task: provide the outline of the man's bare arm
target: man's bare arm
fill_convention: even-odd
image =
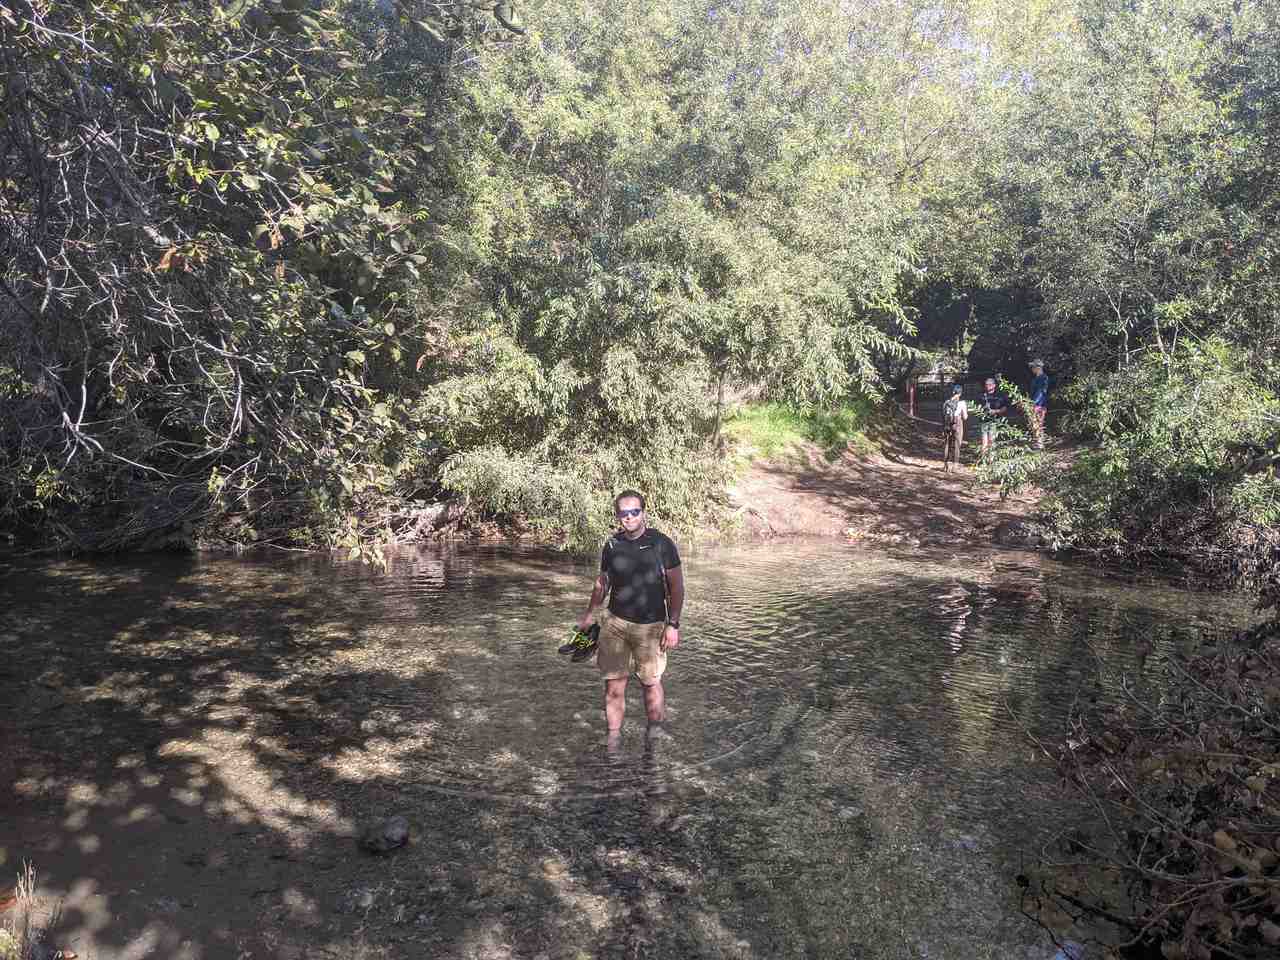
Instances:
[[[682,567],[677,566],[666,570],[666,575],[668,591],[668,619],[679,622],[683,606],[685,593]]]
[[[596,579],[587,609],[579,619],[578,624],[580,628],[585,629],[591,624],[595,610],[602,604],[609,588],[609,581],[607,575],[602,572]]]
[[[684,584],[682,570],[679,566],[665,570],[667,590],[668,621],[679,621],[684,601]],[[676,648],[680,643],[679,629],[668,623],[664,629],[659,645],[660,649],[664,651]]]

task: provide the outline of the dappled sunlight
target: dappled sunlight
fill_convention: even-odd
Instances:
[[[170,795],[184,805],[195,808],[203,805],[207,815],[226,817],[237,823],[259,823],[288,835],[300,829],[314,829],[322,825],[327,829],[342,833],[354,833],[354,823],[338,814],[336,806],[330,801],[307,797],[291,790],[279,774],[261,763],[259,754],[253,749],[254,737],[216,729],[206,731],[200,741],[174,740],[165,742],[156,751],[158,757],[169,759],[199,759],[205,767],[187,767],[202,772],[189,775],[187,786],[173,790]],[[205,772],[216,779],[220,787],[217,800],[207,800],[205,788],[210,784]]]
[[[132,955],[298,957],[320,946],[339,955],[462,957],[619,956],[764,958],[805,954],[886,956],[956,946],[983,960],[1036,938],[1015,916],[1007,880],[1051,801],[1041,793],[1005,701],[1032,725],[1049,722],[1098,655],[1127,663],[1117,632],[1144,623],[1158,651],[1177,642],[1179,594],[1145,585],[1131,589],[1019,555],[901,557],[798,543],[764,552],[717,550],[685,560],[701,589],[689,607],[689,642],[673,656],[668,686],[672,740],[647,738],[638,687],[632,685],[623,737],[611,745],[603,735],[599,680],[591,664],[571,664],[554,652],[580,605],[592,566],[450,554],[443,574],[417,581],[412,556],[396,562],[406,581],[311,561],[266,567],[221,560],[153,572],[118,592],[77,563],[32,572],[18,634],[40,681],[19,688],[14,744],[17,829],[0,837],[5,857],[35,859],[50,891],[69,899],[62,931],[96,960]],[[395,813],[410,825],[406,847],[376,857],[357,846],[365,828]],[[1236,616],[1233,607],[1194,601],[1196,618]],[[56,628],[64,619],[78,623],[72,645]],[[165,624],[152,623],[165,597]]]
[[[431,745],[432,738],[403,736],[395,739],[376,737],[370,739],[359,747],[344,747],[334,757],[321,761],[321,765],[329,770],[339,779],[350,782],[358,782],[383,778],[394,779],[404,775],[407,769],[404,759],[419,755]]]
[[[608,897],[593,893],[587,888],[582,879],[574,877],[569,864],[558,858],[547,858],[541,862],[541,873],[562,905],[586,921],[594,932],[599,933],[608,927],[610,914],[610,902]]]
[[[282,891],[281,900],[284,908],[287,912],[291,921],[297,923],[309,926],[314,926],[322,922],[322,907],[318,900],[313,896],[294,887],[289,887]]]
[[[489,755],[486,762],[495,768],[508,767],[517,763],[521,762],[519,757],[510,748],[504,748]]]
[[[459,956],[481,960],[514,960],[518,956],[517,947],[510,931],[502,920],[494,918],[488,918],[471,927],[458,944]]]
[[[725,922],[724,918],[717,912],[699,910],[694,912],[690,922],[697,939],[715,948],[718,955],[735,960],[751,960],[767,955],[755,951],[750,941],[737,935]]]
[[[530,784],[533,794],[543,797],[551,797],[563,790],[563,781],[554,771],[544,769],[535,771]]]

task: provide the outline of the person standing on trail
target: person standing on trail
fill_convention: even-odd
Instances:
[[[1001,420],[1008,415],[1009,400],[1003,393],[998,392],[995,378],[987,377],[984,383],[984,392],[978,402],[981,418],[981,442],[980,459],[986,459],[992,450]]]
[[[628,488],[614,498],[615,514],[620,527],[603,546],[600,567],[587,608],[578,621],[579,629],[588,629],[606,596],[609,600],[598,642],[597,666],[604,680],[604,708],[610,738],[616,738],[623,723],[628,676],[634,671],[643,689],[650,736],[665,736],[665,695],[661,680],[667,666],[667,652],[680,645],[679,625],[684,599],[684,582],[678,550],[672,539],[647,526],[644,495]]]
[[[952,396],[943,404],[944,444],[944,471],[949,469],[949,463],[954,462],[958,468],[968,414],[967,404],[962,397],[963,387],[958,383],[952,385]]]
[[[1037,449],[1044,449],[1045,420],[1047,412],[1048,394],[1050,383],[1049,378],[1044,371],[1044,361],[1039,359],[1033,359],[1030,364],[1033,376],[1030,392],[1030,399],[1033,406],[1034,421],[1032,425],[1035,438],[1035,445]]]

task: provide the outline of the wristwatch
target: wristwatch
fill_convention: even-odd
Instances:
[[[667,619],[666,625],[676,629],[679,629],[680,624],[678,620]]]

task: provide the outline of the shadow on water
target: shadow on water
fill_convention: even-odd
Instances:
[[[828,544],[711,552],[688,560],[692,599],[668,686],[675,741],[647,741],[634,689],[621,748],[606,750],[592,666],[568,664],[553,651],[584,599],[593,567],[544,554],[502,549],[427,550],[397,557],[390,575],[309,559],[275,562],[169,557],[100,564],[62,562],[5,571],[0,578],[0,700],[6,776],[0,802],[0,871],[29,858],[66,905],[58,939],[86,957],[846,957],[1037,956],[1036,931],[1016,917],[1010,877],[1022,851],[1071,810],[1056,797],[1018,727],[1055,733],[1073,696],[1110,696],[1096,669],[1099,660],[1141,672],[1135,638],[1160,657],[1204,627],[1243,620],[1243,605],[1142,583],[1122,584],[1018,554],[895,557]],[[365,821],[401,811],[412,821],[412,845],[383,859],[358,852],[354,838]]]

